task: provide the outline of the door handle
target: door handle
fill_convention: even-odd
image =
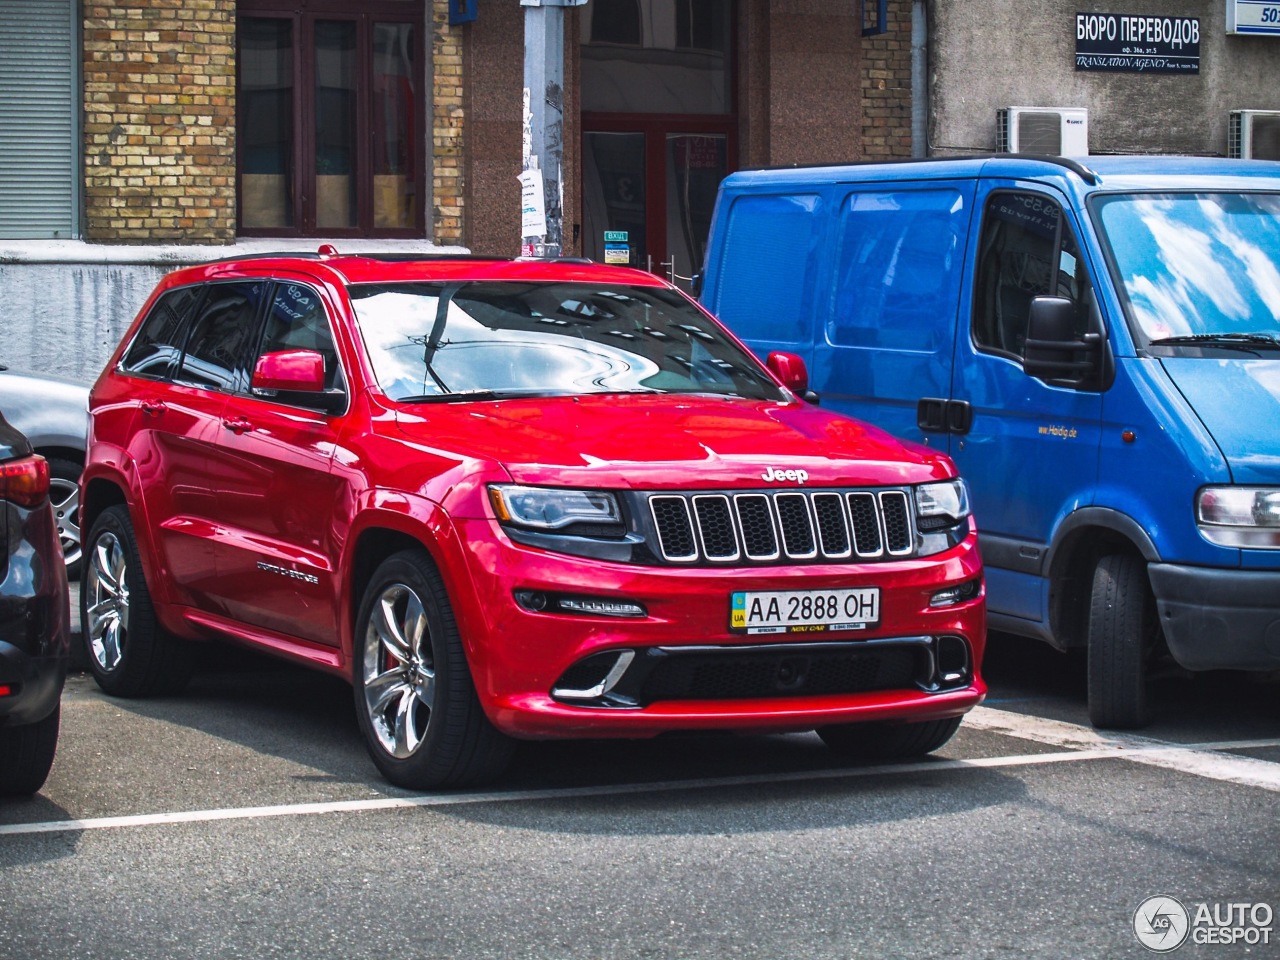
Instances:
[[[223,424],[226,429],[230,430],[238,435],[250,430],[254,427],[251,422],[243,418],[224,419]]]
[[[922,432],[964,434],[968,433],[972,424],[972,407],[968,402],[941,398],[921,398],[917,405],[917,426]]]
[[[165,412],[167,407],[164,402],[156,400],[145,400],[140,403],[140,408],[143,414],[150,416],[157,416]]]
[[[947,406],[948,400],[941,398],[923,398],[918,401],[917,408],[917,426],[923,432],[941,433],[948,431]]]

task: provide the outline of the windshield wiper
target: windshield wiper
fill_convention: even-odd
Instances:
[[[1202,334],[1175,336],[1156,339],[1149,342],[1151,346],[1170,346],[1183,345],[1206,346],[1255,352],[1260,348],[1267,349],[1280,349],[1280,337],[1271,334],[1251,333],[1207,333]]]
[[[400,403],[441,403],[487,401],[520,398],[542,398],[574,395],[573,391],[550,390],[543,388],[492,390],[475,390],[436,394],[417,395],[393,398]]]

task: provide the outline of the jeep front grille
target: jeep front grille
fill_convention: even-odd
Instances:
[[[657,537],[657,552],[666,562],[726,564],[743,561],[758,563],[777,561],[863,562],[910,556],[916,547],[910,497],[904,489],[872,490],[777,491],[732,493],[665,493],[648,495],[648,502]]]

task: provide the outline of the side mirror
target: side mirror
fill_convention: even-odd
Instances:
[[[254,390],[280,390],[300,392],[322,392],[324,388],[324,358],[319,352],[308,350],[288,350],[262,354],[256,363],[250,386]]]
[[[795,354],[778,351],[769,353],[766,364],[768,368],[788,390],[815,406],[819,401],[818,395],[809,390],[809,378],[806,366],[802,358]]]
[[[314,350],[297,349],[265,353],[257,359],[251,380],[251,392],[256,395],[271,397],[281,402],[320,409],[329,412],[340,412],[346,405],[346,393],[341,390],[328,390],[325,386],[325,361],[322,354]]]
[[[1029,311],[1027,337],[1024,347],[1023,367],[1027,374],[1042,380],[1074,386],[1097,380],[1102,364],[1102,334],[1094,332],[1077,334],[1077,304],[1068,298],[1045,296],[1032,298]]]

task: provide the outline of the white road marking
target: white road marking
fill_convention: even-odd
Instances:
[[[1110,749],[1126,760],[1217,780],[1280,792],[1280,764],[1249,757],[1221,753],[1225,750],[1280,746],[1280,740],[1259,740],[1196,744],[1176,744],[1136,734],[1113,733],[1040,717],[1028,716],[988,707],[977,707],[963,721],[966,727],[1062,747],[1088,749]]]
[[[1224,750],[1279,747],[1280,739],[1256,739],[1180,745],[1141,736],[1108,734],[1077,725],[980,706],[965,718],[965,727],[1067,748],[1061,752],[968,759],[926,759],[914,762],[824,770],[525,791],[435,794],[342,801],[203,810],[0,825],[0,836],[129,828],[218,821],[528,801],[545,801],[798,782],[877,777],[976,769],[990,769],[1106,759],[1120,759],[1280,792],[1280,764],[1220,753]]]

